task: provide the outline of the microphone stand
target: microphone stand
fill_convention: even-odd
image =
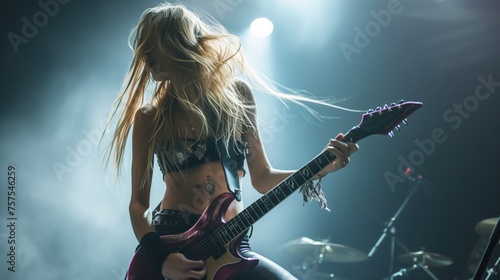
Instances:
[[[389,271],[390,279],[392,280],[395,276],[405,274],[402,272],[406,272],[406,269],[397,273],[393,273],[394,260],[395,244],[397,242],[399,246],[403,248],[407,254],[411,252],[397,239],[395,235],[396,231],[394,224],[397,220],[399,216],[415,193],[421,183],[422,176],[418,175],[417,174],[417,178],[410,176],[407,177],[413,182],[413,185],[407,196],[401,205],[393,216],[387,221],[382,233],[378,240],[372,248],[367,257],[372,257],[380,245],[389,233],[391,234],[391,241],[390,258]],[[434,280],[438,280],[423,264],[419,262],[413,265],[417,265],[423,268]]]

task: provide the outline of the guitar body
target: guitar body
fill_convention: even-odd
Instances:
[[[255,267],[258,263],[258,259],[244,257],[241,253],[239,247],[241,241],[244,236],[243,233],[225,245],[221,244],[218,240],[213,240],[210,235],[215,230],[225,224],[224,215],[228,207],[235,198],[231,193],[223,193],[216,197],[193,227],[184,233],[162,236],[161,239],[171,251],[177,252],[185,254],[187,258],[195,260],[203,260],[207,269],[206,280],[215,280],[232,279],[236,276]],[[151,265],[148,258],[139,247],[130,264],[127,274],[127,280],[166,280],[159,271]]]

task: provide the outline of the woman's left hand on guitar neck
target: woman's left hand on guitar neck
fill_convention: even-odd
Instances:
[[[360,148],[357,144],[350,142],[344,142],[344,134],[338,134],[335,139],[331,139],[327,145],[326,149],[335,155],[336,159],[331,163],[317,173],[312,179],[319,179],[325,176],[329,173],[336,171],[345,167],[349,163],[350,159],[350,155],[358,150]]]

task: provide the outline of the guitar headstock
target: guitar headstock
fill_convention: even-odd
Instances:
[[[382,107],[378,107],[370,110],[367,113],[363,114],[361,122],[346,133],[345,138],[348,142],[356,142],[368,136],[376,134],[394,136],[393,129],[400,130],[400,123],[406,124],[406,118],[418,109],[423,105],[421,102],[406,102],[402,100],[397,103],[387,104]]]

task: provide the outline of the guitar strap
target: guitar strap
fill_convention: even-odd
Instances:
[[[236,146],[233,138],[231,137],[228,144],[227,149],[222,139],[217,140],[217,145],[219,150],[221,161],[222,166],[224,171],[225,177],[227,184],[228,190],[233,194],[237,201],[241,201],[241,191],[239,181],[237,166],[236,156],[235,152]]]
[[[222,166],[227,184],[228,189],[234,196],[237,201],[241,201],[241,192],[239,180],[237,167],[236,156],[234,149],[236,148],[235,143],[233,138],[230,138],[227,149],[223,140],[219,139],[217,142],[217,146],[220,156]],[[160,211],[161,201],[156,207],[153,212],[154,213]]]

